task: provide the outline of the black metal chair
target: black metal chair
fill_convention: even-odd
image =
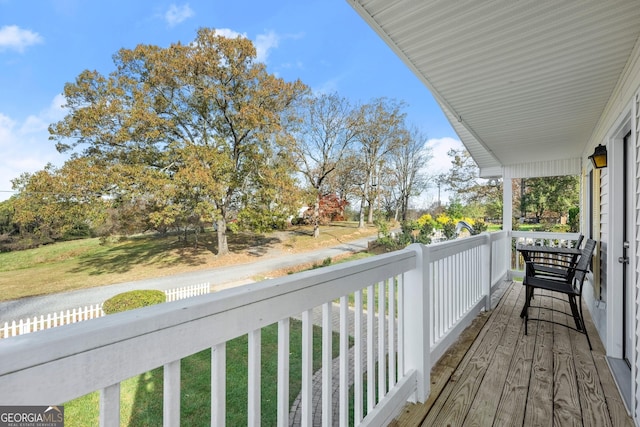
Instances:
[[[567,324],[560,324],[585,334],[591,350],[591,343],[584,322],[582,307],[582,291],[584,282],[596,243],[594,239],[587,239],[580,256],[566,267],[557,266],[557,274],[542,275],[534,270],[536,262],[532,258],[527,263],[527,268],[523,283],[526,288],[525,306],[523,310],[525,325],[525,336],[528,332],[529,308],[533,307],[561,312],[572,316],[576,324],[575,328]],[[568,313],[548,307],[532,306],[531,304],[536,288],[566,295],[572,313]],[[563,298],[552,295],[541,295],[541,296],[564,300]],[[536,320],[557,323],[546,319],[530,318]]]

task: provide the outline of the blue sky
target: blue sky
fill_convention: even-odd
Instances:
[[[428,173],[437,173],[450,166],[446,152],[450,146],[460,147],[456,135],[428,91],[344,0],[250,0],[130,1],[42,0],[35,2],[20,0],[0,0],[0,201],[11,196],[11,180],[24,172],[35,172],[49,162],[60,167],[66,158],[56,152],[53,142],[48,140],[47,125],[64,117],[62,89],[86,68],[107,74],[113,70],[112,55],[122,48],[134,48],[138,43],[165,46],[178,41],[185,43],[194,40],[198,28],[209,27],[230,35],[241,34],[252,40],[258,49],[259,59],[266,63],[268,71],[290,81],[299,78],[315,91],[336,92],[354,102],[366,102],[378,97],[387,97],[407,102],[408,123],[421,129],[428,138],[435,158],[427,166]],[[427,204],[437,191],[433,189],[423,198]]]

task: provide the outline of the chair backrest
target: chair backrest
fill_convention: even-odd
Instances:
[[[577,285],[581,287],[586,275],[586,271],[588,270],[589,264],[591,261],[592,255],[596,245],[596,241],[592,239],[587,239],[583,249],[582,249],[580,257],[577,263],[574,278],[574,286]]]
[[[575,243],[574,247],[576,248],[580,248],[581,245],[584,238],[584,235],[582,234],[581,233]]]

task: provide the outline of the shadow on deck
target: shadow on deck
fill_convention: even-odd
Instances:
[[[633,426],[633,421],[628,415],[607,363],[603,346],[586,309],[585,318],[593,347],[591,352],[584,334],[547,322],[529,321],[529,334],[524,336],[524,324],[519,315],[524,302],[524,287],[517,281],[509,286],[495,309],[481,314],[432,369],[431,395],[425,404],[408,404],[392,426],[505,426],[554,425]],[[559,322],[572,321],[566,315],[553,313],[553,320]],[[531,309],[530,315],[550,319],[550,311],[543,310],[538,314]]]

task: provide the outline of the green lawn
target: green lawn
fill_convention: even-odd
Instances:
[[[222,257],[216,255],[215,233],[210,231],[199,235],[199,246],[195,248],[192,240],[186,243],[175,235],[146,235],[112,240],[105,242],[97,238],[56,243],[29,250],[0,253],[0,302],[36,295],[41,295],[170,275],[183,272],[255,261],[255,251],[266,253],[273,250],[291,254],[339,244],[377,233],[376,227],[369,226],[364,230],[358,230],[356,222],[340,222],[324,226],[318,239],[313,239],[311,227],[305,226],[294,227],[286,231],[267,234],[237,233],[228,234],[231,255]]]

